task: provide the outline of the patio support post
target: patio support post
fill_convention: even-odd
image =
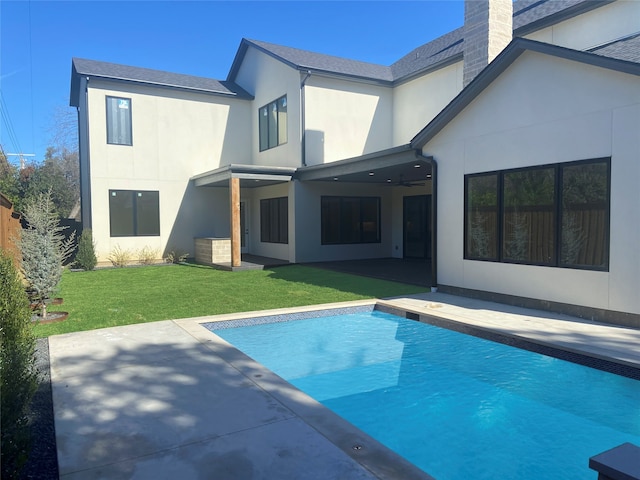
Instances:
[[[241,266],[241,261],[240,222],[240,179],[231,177],[229,181],[230,199],[231,236],[231,267],[237,267]]]

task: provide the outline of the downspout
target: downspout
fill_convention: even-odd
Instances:
[[[300,100],[301,122],[301,165],[306,167],[306,135],[305,114],[306,110],[305,105],[305,85],[307,81],[311,75],[311,71],[307,69],[305,77],[301,80],[300,89]]]
[[[84,99],[77,108],[78,122],[78,154],[80,181],[80,205],[82,226],[83,230],[92,228],[92,206],[91,191],[89,135],[88,92],[90,77],[86,76],[81,79],[81,91],[84,90]],[[83,170],[83,163],[85,168]]]
[[[431,206],[431,286],[431,291],[436,293],[438,284],[437,277],[437,162],[431,157],[426,157],[419,152],[416,154],[430,164],[431,170],[432,191]]]

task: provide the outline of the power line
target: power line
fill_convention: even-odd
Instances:
[[[20,169],[20,171],[24,169],[26,165],[26,161],[24,157],[35,157],[35,154],[15,153],[6,153],[5,156],[7,157],[11,156],[15,156],[19,157]]]
[[[0,114],[5,125],[9,138],[9,140],[15,151],[21,152],[22,150],[13,126],[5,100],[1,90],[0,91]]]

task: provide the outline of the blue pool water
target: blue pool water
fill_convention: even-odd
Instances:
[[[500,479],[534,480],[545,479],[595,479],[597,474],[588,468],[588,458],[625,442],[640,444],[640,381],[627,378],[380,312],[317,318],[228,329],[213,331],[218,335],[409,460],[439,480]]]

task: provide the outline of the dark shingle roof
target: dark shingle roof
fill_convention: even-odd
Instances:
[[[596,54],[623,60],[640,63],[640,32],[626,37],[591,49],[589,51]]]
[[[298,49],[255,40],[243,39],[227,79],[231,80],[235,78],[247,48],[252,46],[284,62],[292,67],[302,71],[307,70],[315,71],[383,82],[393,82],[393,77],[390,68],[385,66],[318,53]]]
[[[185,75],[82,59],[73,59],[72,86],[72,103],[77,96],[79,74],[204,92],[232,97],[249,99],[253,97],[236,84],[235,80],[248,48],[253,47],[281,61],[295,69],[345,77],[388,85],[392,85],[409,80],[431,69],[452,63],[462,58],[464,42],[464,28],[460,27],[413,50],[390,66],[385,66],[287,47],[261,41],[243,39],[237,52],[226,81]],[[609,3],[615,0],[517,0],[514,4],[513,27],[515,36],[521,36]],[[636,62],[640,61],[640,40],[635,37],[593,49],[594,53]]]
[[[139,67],[135,67],[93,60],[74,58],[72,62],[72,103],[74,99],[74,93],[77,93],[78,76],[85,76],[97,78],[104,78],[146,84],[163,87],[168,87],[245,99],[252,99],[251,95],[233,82],[221,81],[208,78],[168,72]]]
[[[615,0],[519,0],[513,3],[513,24],[514,36],[520,36],[611,2]],[[405,81],[432,68],[461,59],[464,45],[464,28],[461,27],[415,49],[392,65],[394,81],[399,82]]]
[[[412,76],[444,62],[455,60],[462,55],[463,47],[463,38],[464,28],[461,27],[413,50],[390,66],[395,80],[405,80]]]
[[[284,62],[293,68],[344,76],[387,84],[392,84],[406,81],[429,70],[460,60],[462,56],[464,43],[464,28],[460,27],[415,49],[388,67],[298,49],[254,40],[243,39],[227,79],[234,81],[248,47],[252,46]],[[514,3],[513,27],[515,36],[523,35],[601,6],[615,0],[519,0]]]

